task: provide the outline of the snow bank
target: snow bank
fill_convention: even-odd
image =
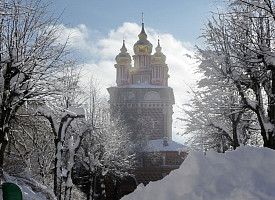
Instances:
[[[161,200],[231,200],[238,200],[242,199],[249,200],[274,200],[275,196],[275,175],[274,171],[275,163],[275,151],[265,148],[247,147],[240,147],[236,150],[231,152],[227,152],[223,154],[219,154],[213,151],[208,151],[206,155],[202,152],[190,152],[188,156],[179,169],[173,171],[162,180],[155,182],[150,182],[145,188],[141,183],[134,192],[122,198],[121,200],[150,200],[154,199]]]

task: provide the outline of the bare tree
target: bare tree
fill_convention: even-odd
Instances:
[[[36,103],[27,105],[25,103],[18,111],[15,118],[12,121],[8,147],[8,159],[12,158],[12,154],[14,153],[19,156],[23,163],[25,163],[25,167],[20,167],[20,172],[31,175],[43,184],[46,184],[47,186],[51,186],[51,170],[53,166],[52,164],[54,159],[54,136],[51,132],[51,128],[49,122],[43,117],[35,115],[36,107]],[[7,165],[10,167],[6,171],[10,172],[11,165]]]
[[[61,62],[65,53],[64,49],[66,45],[57,43],[56,41],[61,31],[58,25],[58,20],[47,13],[48,5],[38,0],[11,0],[3,3],[1,0],[0,9],[1,10],[0,17],[0,147],[0,170],[3,170],[4,153],[8,142],[8,136],[10,129],[10,125],[18,110],[26,101],[33,100],[40,100],[49,95],[55,92],[55,88],[51,86],[56,73],[62,65]]]

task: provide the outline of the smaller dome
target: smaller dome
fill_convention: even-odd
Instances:
[[[152,63],[165,63],[166,59],[166,56],[161,52],[162,48],[160,45],[160,41],[158,39],[158,46],[154,49],[157,51],[153,54],[155,55],[152,55]]]
[[[142,23],[142,29],[140,34],[138,35],[139,39],[134,45],[134,51],[135,55],[141,54],[145,54],[150,55],[152,53],[152,49],[153,45],[147,40],[147,35],[144,28],[144,23]]]
[[[120,50],[121,52],[117,55],[115,59],[117,63],[131,63],[131,56],[130,56],[128,52],[127,54],[127,48],[125,46],[125,40],[123,40],[123,44]]]

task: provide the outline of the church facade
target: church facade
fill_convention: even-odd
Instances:
[[[160,179],[167,175],[172,170],[178,168],[188,154],[183,150],[184,146],[172,140],[172,124],[173,104],[175,103],[173,89],[168,84],[168,67],[166,63],[166,57],[162,52],[159,39],[154,53],[152,55],[153,45],[148,41],[143,22],[138,41],[133,45],[134,53],[132,58],[127,51],[124,39],[120,52],[115,58],[116,62],[115,66],[116,70],[116,87],[107,88],[110,96],[110,108],[113,113],[119,113],[120,118],[122,119],[128,128],[132,142],[136,145],[135,150],[137,154],[137,161],[134,173],[137,184],[142,183],[146,185],[151,181],[155,181]]]

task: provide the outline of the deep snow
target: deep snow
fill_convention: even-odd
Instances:
[[[229,152],[223,154],[215,152],[211,150],[206,153],[202,152],[190,152],[188,156],[179,169],[173,171],[163,179],[155,182],[150,182],[145,188],[141,183],[134,192],[122,198],[121,200],[150,200],[154,199],[161,200],[275,200],[275,175],[274,171],[275,167],[275,151],[267,148],[259,148],[246,146],[237,148],[237,150]]]

